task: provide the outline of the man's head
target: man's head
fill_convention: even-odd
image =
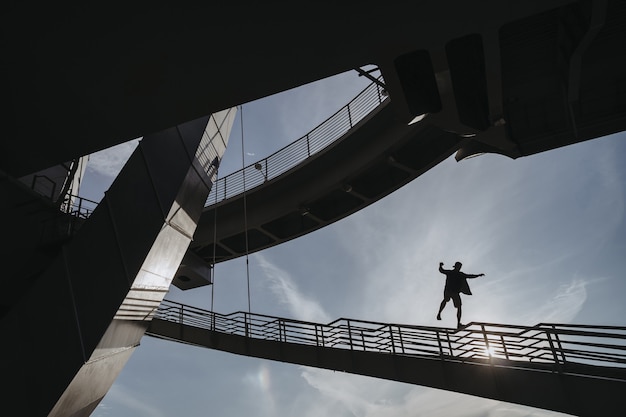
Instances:
[[[454,269],[457,270],[457,271],[461,269],[462,265],[462,263],[457,261],[454,265]]]

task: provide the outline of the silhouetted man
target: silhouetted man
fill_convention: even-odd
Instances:
[[[443,269],[443,262],[440,262],[439,267],[439,271],[447,276],[444,291],[444,296],[437,315],[437,320],[441,320],[441,313],[450,299],[453,299],[453,304],[457,310],[457,327],[460,328],[464,326],[461,322],[462,308],[460,293],[471,295],[471,291],[467,282],[467,279],[480,277],[485,275],[483,273],[479,274],[466,274],[460,271],[462,265],[460,262],[456,262],[453,270],[447,270]]]

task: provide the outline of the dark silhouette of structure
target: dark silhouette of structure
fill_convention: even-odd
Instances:
[[[193,6],[124,4],[123,9],[94,5],[78,7],[47,3],[34,8],[22,1],[5,6],[2,16],[0,83],[5,110],[0,114],[4,140],[0,141],[0,215],[3,219],[2,283],[0,369],[10,384],[0,392],[0,402],[6,415],[57,415],[88,416],[106,393],[109,384],[136,346],[137,337],[149,324],[160,294],[145,285],[145,278],[184,268],[208,271],[208,253],[218,253],[222,260],[242,255],[242,236],[248,233],[251,248],[260,249],[301,235],[355,211],[454,154],[458,160],[485,152],[519,158],[626,130],[626,3],[622,0],[531,0],[520,2],[499,0],[416,2],[392,0],[380,3],[299,9],[259,2],[203,2]],[[300,184],[298,195],[269,180],[262,196],[250,196],[250,231],[228,217],[213,241],[202,209],[213,173],[202,172],[193,156],[208,115],[321,79],[370,65],[379,67],[388,99],[356,134],[369,152],[332,154],[290,177],[291,185]],[[145,137],[143,146],[116,185],[76,234],[67,234],[68,224],[75,221],[57,205],[24,185],[21,179],[137,137]],[[180,238],[175,254],[159,243],[173,237]],[[222,203],[224,211],[236,213],[240,199]],[[102,270],[93,267],[112,255],[117,257]],[[337,168],[319,181],[319,175],[329,164]],[[586,393],[592,398],[602,387],[590,384]],[[397,147],[385,146],[391,134]],[[195,227],[206,236],[196,241]],[[152,291],[156,297],[140,303]]]
[[[461,322],[462,312],[462,302],[460,294],[473,295],[466,280],[484,276],[484,273],[476,274],[467,274],[461,271],[462,263],[457,261],[452,270],[447,270],[443,268],[444,263],[440,261],[439,268],[439,272],[446,275],[446,279],[443,298],[436,318],[441,321],[441,314],[449,300],[452,299],[453,303],[457,310],[457,327],[460,328],[464,326]]]

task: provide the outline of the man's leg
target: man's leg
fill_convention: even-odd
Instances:
[[[440,306],[437,316],[437,320],[441,320],[441,313],[445,307],[447,302],[446,298],[444,298],[441,303]]]
[[[454,305],[457,309],[457,327],[460,328],[463,326],[461,322],[462,310],[462,304],[460,296],[460,294],[453,294],[452,298]]]

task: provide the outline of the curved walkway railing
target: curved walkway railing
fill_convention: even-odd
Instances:
[[[246,190],[259,186],[268,181],[275,178],[328,146],[341,137],[388,98],[381,87],[377,83],[372,83],[347,104],[307,134],[269,156],[217,180],[213,186],[205,205],[206,207],[243,193],[245,184]]]
[[[610,367],[626,368],[626,327],[559,324],[544,323],[531,327],[485,323],[471,323],[459,330],[432,327],[404,325],[345,319],[339,319],[328,324],[322,324],[242,312],[237,312],[225,315],[170,301],[165,299],[155,314],[154,318],[209,330],[252,338],[332,348],[418,356],[439,357],[462,360],[481,359],[500,359],[519,362],[564,365],[568,363]]]

